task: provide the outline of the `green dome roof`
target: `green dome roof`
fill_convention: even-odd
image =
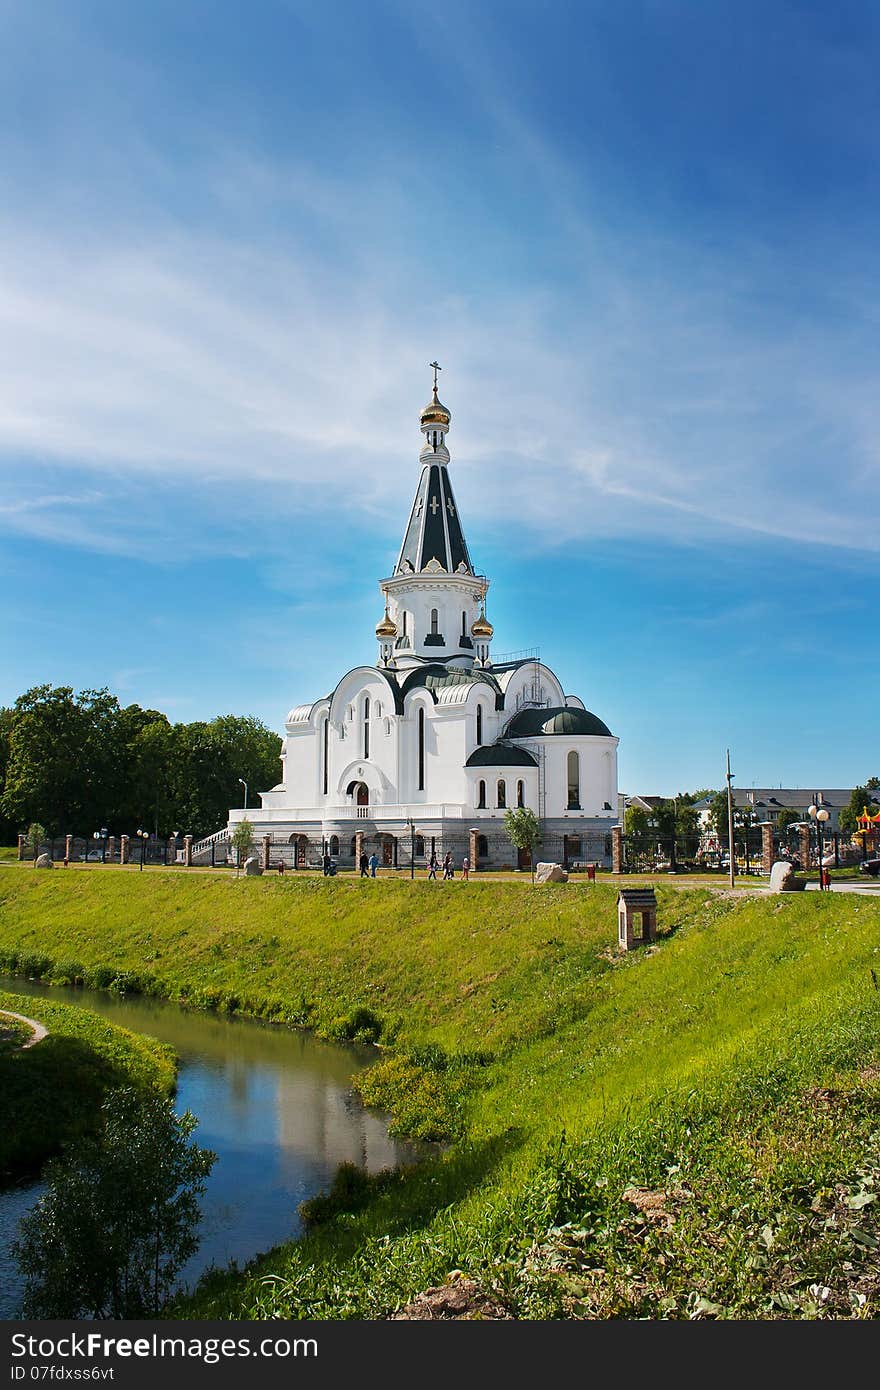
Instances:
[[[495,677],[486,671],[444,666],[438,663],[433,663],[424,667],[415,669],[406,676],[402,688],[404,696],[416,688],[426,688],[433,692],[452,686],[480,684],[489,685],[496,697],[496,704],[501,694],[499,685]]]
[[[478,747],[468,758],[465,767],[537,766],[536,760],[527,750],[502,743]]]
[[[583,735],[612,737],[611,732],[602,720],[588,711],[573,707],[552,707],[548,708],[528,708],[521,710],[512,718],[505,732],[505,737],[516,738],[552,736],[572,736]]]

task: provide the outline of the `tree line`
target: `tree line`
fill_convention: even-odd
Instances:
[[[107,688],[80,691],[46,684],[30,688],[9,707],[0,709],[0,843],[9,844],[34,821],[42,824],[50,835],[72,833],[88,836],[101,827],[116,835],[143,828],[164,838],[175,831],[201,836],[226,826],[229,808],[243,803],[243,778],[253,799],[279,781],[280,737],[254,716],[220,715],[208,721],[173,724],[163,712],[134,705],[123,706]]]
[[[662,799],[651,810],[632,804],[625,811],[625,831],[636,849],[647,851],[658,841],[671,841],[673,834],[682,842],[695,841],[700,833],[699,816],[695,803],[707,798],[709,832],[721,843],[726,845],[728,838],[728,802],[726,790],[703,789],[692,793],[679,793],[676,798]],[[839,818],[840,831],[850,836],[858,830],[858,817],[866,805],[873,812],[880,808],[880,778],[873,776],[866,779],[865,783],[853,789],[849,805],[841,810]],[[759,822],[754,809],[749,806],[734,806],[734,836],[747,832]],[[782,808],[774,823],[777,833],[782,834],[802,819],[801,813],[793,808]]]

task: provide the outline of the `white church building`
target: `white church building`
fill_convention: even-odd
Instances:
[[[420,473],[396,565],[380,585],[385,609],[375,629],[378,646],[375,664],[355,666],[324,697],[294,706],[286,716],[279,784],[260,794],[261,807],[231,810],[228,831],[247,815],[258,843],[270,844],[269,861],[305,866],[328,852],[344,868],[375,852],[381,865],[403,869],[452,850],[456,872],[467,854],[474,868],[524,867],[503,828],[506,808],[532,807],[542,824],[543,838],[537,857],[562,861],[611,863],[611,827],[617,823],[617,738],[536,656],[493,660],[493,627],[485,612],[489,581],[474,569],[451,484],[447,438],[452,416],[438,398],[436,363],[434,367],[434,394],[421,413]]]

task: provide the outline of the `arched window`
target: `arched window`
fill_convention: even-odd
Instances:
[[[476,838],[476,842],[477,858],[486,858],[488,855],[488,846],[487,837],[484,835],[478,835]]]
[[[355,836],[352,836],[350,842],[349,854],[352,859],[354,859],[356,853],[356,849],[357,841]]]
[[[579,756],[576,750],[571,750],[567,757],[567,809],[572,810],[581,809],[580,804],[579,773]]]
[[[323,722],[323,744],[322,748],[323,762],[323,777],[322,782],[323,794],[327,796],[329,783],[329,718],[325,718]]]
[[[477,809],[486,809],[486,785],[485,781],[481,779],[478,784],[478,794]]]
[[[425,784],[425,711],[423,706],[420,706],[418,720],[418,790],[424,790]]]
[[[370,700],[369,696],[365,696],[363,710],[363,754],[364,758],[369,758],[370,754]]]
[[[499,779],[497,783],[497,808],[506,808],[506,785],[504,779]]]
[[[329,843],[329,852],[331,856],[339,856],[339,837],[335,835],[331,835]]]
[[[518,780],[517,785],[517,807],[522,809],[525,805],[525,785],[523,780]]]
[[[439,629],[439,624],[438,609],[432,608],[430,616],[430,631],[432,636],[437,636]]]
[[[382,707],[380,702],[376,701],[374,705],[373,715],[378,721],[382,716]]]
[[[466,638],[468,634],[467,633],[467,615],[466,611],[462,611],[462,619],[461,634],[462,638]]]
[[[476,743],[478,746],[482,745],[483,739],[483,714],[482,705],[478,704],[476,708]]]
[[[425,852],[425,843],[423,835],[416,835],[414,838],[414,854],[418,857],[424,856]]]

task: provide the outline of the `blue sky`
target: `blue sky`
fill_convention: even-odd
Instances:
[[[430,393],[429,360],[442,362],[441,396],[452,411],[452,479],[474,561],[492,580],[488,607],[499,652],[533,647],[619,736],[621,789],[655,794],[721,783],[728,746],[738,785],[846,786],[880,772],[878,598],[880,579],[880,167],[876,154],[880,9],[874,3],[507,1],[451,3],[154,0],[142,6],[84,0],[0,1],[0,454],[1,704],[38,682],[99,687],[186,721],[225,712],[256,714],[279,731],[288,707],[326,692],[347,667],[375,659],[380,577],[391,570],[418,475],[418,411]]]

